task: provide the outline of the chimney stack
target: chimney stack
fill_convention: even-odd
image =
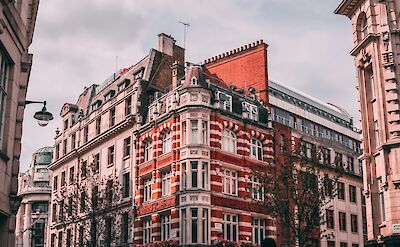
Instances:
[[[172,77],[172,90],[176,89],[179,85],[180,84],[180,80],[184,75],[184,67],[180,62],[176,60],[172,65],[171,67]]]
[[[161,33],[158,35],[159,39],[159,45],[158,50],[161,52],[166,54],[170,56],[173,56],[173,50],[176,40],[172,37],[163,33]]]

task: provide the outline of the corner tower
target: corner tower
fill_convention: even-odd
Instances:
[[[355,62],[358,84],[360,108],[362,123],[362,137],[364,153],[361,159],[363,164],[364,180],[364,190],[367,205],[368,241],[367,246],[380,246],[384,243],[388,246],[400,246],[400,128],[400,96],[399,91],[400,31],[400,2],[396,0],[343,0],[335,11],[336,14],[344,15],[350,18],[352,24],[353,48],[350,53],[355,58]]]

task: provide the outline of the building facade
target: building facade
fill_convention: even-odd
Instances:
[[[0,131],[0,176],[2,180],[0,187],[0,241],[3,246],[15,246],[15,217],[21,200],[17,197],[18,185],[19,161],[21,150],[21,146],[22,124],[24,112],[26,94],[32,61],[32,54],[28,54],[28,48],[32,41],[38,6],[38,0],[26,0],[8,1],[4,0],[0,2],[1,18],[0,33]]]
[[[270,81],[268,90],[274,129],[278,132],[283,126],[288,127],[289,131],[282,131],[282,133],[289,133],[290,137],[300,141],[305,148],[305,154],[309,159],[314,146],[322,150],[321,165],[321,171],[331,177],[336,175],[334,170],[329,167],[336,164],[344,164],[346,170],[339,179],[337,194],[334,200],[327,205],[325,211],[326,223],[320,227],[322,231],[326,230],[327,235],[332,232],[334,237],[322,238],[318,246],[326,247],[363,246],[366,232],[365,215],[365,206],[363,193],[362,172],[358,158],[361,154],[359,132],[353,127],[352,118],[342,109],[314,98],[276,82]],[[277,142],[281,139],[279,134],[276,138]],[[286,136],[281,136],[286,140]]]
[[[371,246],[379,245],[384,243],[388,246],[400,246],[400,167],[399,163],[400,155],[400,130],[399,83],[400,40],[400,2],[393,0],[344,0],[338,7],[334,13],[347,16],[352,22],[353,48],[350,53],[355,58],[356,74],[358,82],[359,98],[362,123],[362,138],[364,154],[362,158],[364,173],[364,188],[367,205],[368,239]]]
[[[144,244],[156,241],[173,241],[180,244],[210,244],[221,239],[259,243],[266,236],[276,237],[275,221],[254,204],[248,188],[252,169],[261,169],[273,161],[272,131],[265,105],[267,84],[266,55],[267,45],[260,41],[207,60],[203,66],[194,65],[184,69],[184,50],[176,45],[172,37],[160,33],[158,50],[151,49],[149,54],[137,64],[123,70],[100,86],[94,85],[86,89],[80,96],[76,104],[65,104],[62,109],[63,125],[55,140],[53,160],[50,168],[52,175],[51,221],[48,236],[50,246],[117,245]],[[242,79],[246,72],[249,80],[258,81],[257,90],[265,90],[257,96],[252,89],[248,92],[239,87]],[[248,65],[248,70],[229,78],[229,85],[224,80],[228,75],[224,73],[228,67],[234,70]],[[250,66],[248,61],[258,59],[259,64]],[[257,186],[257,181],[253,179],[253,186]],[[98,218],[90,218],[96,212]]]
[[[32,156],[32,162],[28,170],[24,173],[20,174],[19,179],[19,183],[18,196],[20,196],[22,200],[17,214],[16,225],[16,246],[23,246],[42,247],[46,246],[46,240],[48,221],[48,211],[51,194],[51,190],[49,180],[48,165],[51,164],[53,147],[45,147],[36,151]]]

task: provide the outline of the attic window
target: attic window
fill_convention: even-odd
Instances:
[[[127,87],[129,86],[130,82],[130,80],[129,79],[125,79],[123,82],[118,85],[118,91],[122,91],[123,90]]]
[[[193,76],[191,79],[191,85],[197,86],[198,85],[198,81],[197,77]]]
[[[105,101],[107,101],[111,99],[113,96],[114,98],[115,92],[114,90],[110,90],[105,96]]]
[[[217,93],[217,97],[219,101],[219,107],[220,109],[232,111],[232,96],[220,91],[218,92]]]
[[[92,104],[92,109],[93,111],[96,110],[101,106],[102,102],[101,100],[97,100],[96,102]]]
[[[137,72],[133,74],[135,75],[133,75],[135,80],[135,81],[139,79],[142,79],[143,77],[144,69],[143,68],[141,69]]]
[[[243,113],[244,117],[255,121],[258,121],[258,109],[256,105],[251,104],[247,102],[242,102],[243,109]]]

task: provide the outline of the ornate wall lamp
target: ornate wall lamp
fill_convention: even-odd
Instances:
[[[39,127],[40,126],[42,127],[47,126],[48,122],[54,119],[52,114],[46,110],[46,101],[40,102],[42,101],[30,101],[26,100],[25,103],[25,105],[30,104],[43,104],[43,106],[42,110],[35,113],[33,117],[38,120]]]

